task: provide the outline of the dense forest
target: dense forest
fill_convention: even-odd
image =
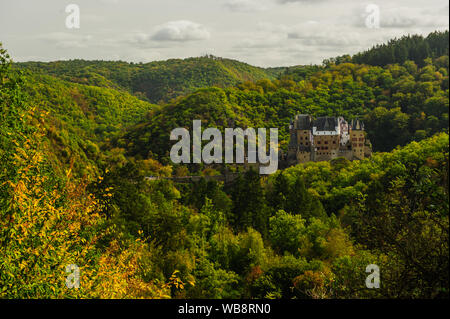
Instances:
[[[292,72],[277,80],[271,81],[266,79],[254,82],[243,82],[235,87],[223,88],[205,88],[170,102],[162,108],[156,108],[151,111],[148,118],[129,130],[125,135],[114,140],[114,145],[126,149],[129,155],[146,158],[149,152],[161,160],[167,159],[171,145],[166,143],[172,127],[190,127],[193,119],[202,119],[206,125],[222,128],[227,127],[279,127],[281,149],[286,149],[289,137],[288,124],[295,114],[301,113],[316,116],[344,116],[347,120],[357,117],[364,118],[369,138],[372,142],[375,151],[392,151],[396,146],[423,139],[448,128],[448,56],[443,56],[434,60],[428,58],[424,67],[420,69],[412,60],[401,65],[395,64],[384,67],[374,67],[349,63],[334,65],[319,71],[304,80],[294,81]]]
[[[349,62],[360,64],[365,64],[375,66],[383,66],[396,63],[401,64],[407,61],[413,61],[422,68],[426,63],[424,59],[431,58],[437,58],[448,54],[449,50],[448,38],[449,34],[448,30],[444,32],[436,31],[431,33],[426,37],[419,35],[408,35],[398,39],[393,39],[387,43],[383,44],[379,44],[366,51],[358,53],[352,56],[346,55],[325,60],[324,64],[336,63],[337,64]]]
[[[449,153],[449,77],[448,32],[435,32],[426,37],[408,36],[355,55],[329,59],[323,65],[265,69],[213,56],[137,64],[118,62],[74,60],[70,61],[13,63],[5,49],[0,50],[0,298],[406,298],[441,298],[449,296],[449,199],[448,195]],[[201,119],[203,127],[278,127],[280,132],[280,147],[285,150],[289,141],[288,126],[291,118],[297,113],[309,113],[315,116],[342,115],[347,119],[362,118],[375,152],[370,158],[353,162],[340,158],[327,162],[312,162],[288,168],[270,176],[260,176],[255,170],[246,170],[229,184],[205,178],[216,173],[211,167],[186,167],[174,165],[169,161],[170,131],[177,127],[190,127],[193,119]],[[66,265],[75,264],[81,267],[81,289],[68,289],[65,285]],[[377,264],[381,272],[381,289],[366,289],[366,266]],[[169,178],[190,174],[206,176],[197,182],[177,183]]]
[[[263,79],[273,79],[285,69],[283,68],[274,68],[264,69],[256,67],[237,61],[208,55],[200,58],[176,59],[158,62],[145,63],[132,63],[108,61],[86,61],[82,60],[60,61],[48,63],[32,62],[16,64],[19,68],[56,76],[64,80],[78,83],[125,90],[139,97],[154,103],[161,102],[166,102],[175,97],[189,93],[203,87],[216,86],[223,87],[235,85],[243,81],[253,81]]]

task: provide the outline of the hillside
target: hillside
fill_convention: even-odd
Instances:
[[[444,55],[449,55],[449,30],[444,31],[436,31],[429,34],[425,37],[421,35],[406,35],[398,39],[393,39],[383,44],[378,44],[369,49],[351,56],[347,54],[339,57],[327,59],[323,63],[327,65],[331,63],[339,64],[351,62],[359,64],[366,64],[374,66],[385,66],[396,63],[401,64],[407,61],[414,61],[420,67],[424,67],[426,58],[437,58]]]
[[[436,58],[430,50],[421,67],[412,61],[380,67],[348,63],[337,63],[324,66],[299,66],[288,68],[261,69],[236,61],[211,57],[196,58],[139,64],[120,62],[74,60],[45,63],[35,62],[21,63],[16,67],[24,71],[27,79],[26,87],[36,105],[50,112],[51,120],[47,123],[49,135],[59,158],[67,162],[72,154],[78,154],[83,160],[76,165],[85,166],[89,158],[102,157],[114,150],[116,161],[123,161],[122,153],[142,159],[151,158],[167,163],[171,143],[169,139],[170,131],[176,127],[190,127],[193,119],[202,119],[204,126],[224,127],[279,127],[280,146],[285,151],[288,143],[288,127],[290,119],[297,113],[309,113],[315,116],[343,116],[349,120],[357,116],[365,118],[368,135],[376,151],[389,151],[399,145],[431,136],[437,132],[448,130],[448,85],[449,64],[447,54]],[[416,36],[392,41],[387,46],[412,45]],[[156,107],[145,101],[149,93],[156,101],[171,100]],[[431,34],[427,39],[442,38],[440,34]]]
[[[145,179],[150,168],[161,174],[165,169],[149,160],[137,161],[128,160],[123,166],[109,166],[100,177],[89,184],[83,179],[72,176],[69,170],[56,169],[51,158],[53,150],[45,141],[45,124],[74,108],[55,130],[69,125],[73,114],[83,117],[70,97],[75,88],[87,96],[118,98],[114,92],[100,88],[77,85],[39,76],[35,80],[5,71],[0,67],[0,238],[0,263],[4,270],[0,273],[1,298],[215,298],[448,298],[448,163],[449,137],[445,132],[387,153],[376,154],[368,160],[350,162],[343,160],[298,165],[264,179],[254,171],[249,171],[226,188],[220,184],[203,180],[193,185],[177,185],[165,180],[149,181]],[[83,265],[83,289],[67,289],[64,282],[68,262]],[[374,263],[383,269],[383,284],[380,289],[364,289],[367,265]],[[200,90],[177,103],[191,99],[208,102],[200,93],[216,96],[211,103],[224,102],[226,96],[221,88]],[[35,105],[41,92],[52,103]],[[205,118],[224,125],[224,118],[209,114]],[[55,115],[48,117],[36,111],[47,107]],[[95,111],[99,104],[94,102],[85,109]],[[92,116],[92,125],[96,124],[95,112],[86,112]],[[246,89],[250,95],[260,88],[256,85],[253,91]],[[104,104],[115,109],[113,101]],[[197,112],[205,111],[200,103]]]
[[[45,123],[46,135],[56,167],[62,168],[74,162],[73,170],[75,175],[95,172],[98,165],[104,165],[107,158],[114,161],[119,154],[114,154],[102,147],[111,139],[122,134],[129,127],[141,121],[155,105],[145,102],[126,92],[108,88],[80,84],[69,82],[47,75],[25,72],[22,89],[30,104],[36,108],[36,112],[45,116]]]
[[[298,66],[290,68],[260,69],[239,62],[210,57],[139,64],[81,60],[46,63],[33,62],[14,65],[0,43],[0,298],[114,298],[240,299],[401,298],[449,298],[449,134],[449,56],[430,52],[419,60],[381,65],[358,64],[348,60],[333,61],[323,66]],[[170,177],[187,175],[192,168],[172,164],[168,156],[171,145],[168,134],[176,127],[190,127],[193,120],[200,119],[203,127],[279,127],[280,148],[287,149],[289,120],[297,113],[308,113],[314,116],[341,115],[348,119],[363,118],[375,152],[370,158],[355,162],[340,158],[331,161],[300,164],[265,177],[252,169],[240,174],[229,185],[210,180],[178,184]],[[67,265],[80,265],[82,289],[66,289]],[[367,265],[378,265],[382,273],[380,289],[366,289]],[[197,174],[211,175],[217,172],[200,166]]]
[[[379,66],[384,66],[388,64],[399,63],[403,63],[408,60],[413,61],[421,67],[425,65],[424,59],[429,58],[435,58],[449,54],[449,31],[441,32],[436,31],[425,37],[418,35],[411,35],[405,36],[399,39],[394,39],[385,44],[378,45],[369,50],[357,54],[352,57],[352,61],[355,63]]]
[[[265,69],[252,66],[238,61],[209,56],[200,58],[176,59],[146,63],[135,63],[100,61],[91,61],[77,60],[49,62],[51,63],[35,62],[16,63],[17,67],[55,76],[68,81],[84,84],[106,87],[125,90],[141,98],[146,99],[153,103],[166,102],[173,98],[190,93],[199,88],[212,86],[225,87],[232,86],[244,81],[254,81],[266,78],[275,79],[285,68],[273,68]]]
[[[279,139],[281,148],[286,149],[288,141],[288,127],[290,121],[296,113],[308,113],[314,116],[343,116],[349,120],[357,116],[365,120],[367,133],[376,151],[390,151],[399,145],[403,145],[414,140],[420,140],[442,131],[448,131],[449,85],[448,75],[449,67],[448,56],[443,56],[427,62],[421,69],[413,61],[408,61],[401,65],[393,64],[383,68],[347,63],[316,69],[315,72],[303,71],[304,76],[294,81],[295,71],[306,70],[302,68],[294,69],[280,80],[263,80],[255,82],[245,82],[235,87],[223,88],[205,88],[171,102],[157,109],[146,119],[131,129],[121,138],[114,140],[113,144],[127,150],[129,155],[141,158],[153,157],[167,162],[171,143],[169,139],[170,131],[177,127],[191,127],[193,119],[202,119],[204,127],[210,126],[222,129],[226,127],[275,127],[279,129]]]

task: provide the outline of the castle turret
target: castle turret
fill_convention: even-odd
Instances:
[[[311,135],[312,122],[312,118],[310,115],[298,114],[291,123],[290,128],[290,140],[288,154],[288,161],[297,162],[306,162],[311,160],[312,134]]]
[[[352,147],[353,157],[355,159],[364,159],[365,157],[365,152],[365,140],[364,123],[357,118],[353,120],[352,119],[350,126],[350,138]]]

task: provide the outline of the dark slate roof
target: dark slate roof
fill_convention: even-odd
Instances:
[[[350,124],[350,128],[353,130],[364,130],[364,123],[358,119],[353,119],[355,120],[352,120]]]
[[[311,126],[312,120],[310,115],[298,114],[295,118],[296,128],[302,130],[310,130],[311,128]]]
[[[339,125],[338,118],[334,117],[320,117],[315,121],[314,122],[314,128],[315,126],[318,131],[334,131],[337,126]]]

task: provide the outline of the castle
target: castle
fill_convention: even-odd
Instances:
[[[372,148],[370,141],[366,137],[364,127],[364,123],[358,119],[354,119],[349,123],[342,117],[320,117],[314,120],[310,115],[299,114],[290,122],[290,141],[287,154],[285,158],[285,163],[289,166],[312,161],[327,161],[341,157],[351,160],[360,160],[371,156]]]

